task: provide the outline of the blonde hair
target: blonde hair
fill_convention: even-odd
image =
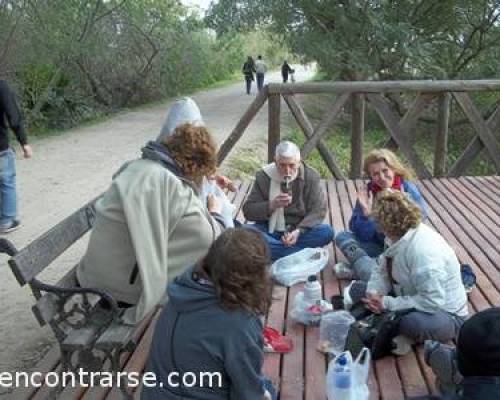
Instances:
[[[375,149],[370,151],[364,159],[363,169],[365,173],[368,177],[370,176],[369,171],[369,166],[375,163],[383,161],[384,162],[398,175],[405,180],[411,180],[413,177],[413,175],[409,169],[405,167],[396,155],[391,151],[387,149]]]
[[[384,234],[392,238],[401,238],[409,229],[416,228],[422,220],[422,216],[420,208],[416,205],[404,194],[398,191],[390,190],[385,190],[380,192],[371,214],[380,226]]]

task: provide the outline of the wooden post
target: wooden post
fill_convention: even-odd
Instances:
[[[268,104],[268,162],[272,162],[274,159],[275,148],[276,148],[280,141],[280,114],[281,96],[278,94],[272,94],[274,95],[269,95]]]
[[[350,178],[354,179],[362,177],[363,152],[364,132],[364,124],[365,106],[363,94],[353,94],[351,98],[352,103],[351,104],[352,108],[351,115],[351,155]]]
[[[446,172],[447,149],[448,141],[448,130],[450,111],[451,94],[447,93],[442,93],[438,99],[438,123],[436,135],[434,165],[434,176],[439,177],[444,176]]]

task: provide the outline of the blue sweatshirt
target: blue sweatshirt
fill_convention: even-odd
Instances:
[[[359,201],[356,201],[349,224],[349,230],[354,233],[357,239],[362,242],[371,242],[383,246],[385,237],[382,232],[380,232],[375,221],[369,217],[363,215],[362,209]],[[403,181],[403,186],[404,190],[421,210],[423,218],[427,218],[427,206],[417,187],[411,182],[407,181]]]
[[[207,280],[193,280],[193,268],[189,268],[186,272],[175,279],[168,287],[169,302],[161,314],[157,323],[145,372],[154,372],[158,383],[161,380],[163,387],[144,387],[141,400],[169,399],[178,400],[262,400],[264,393],[261,378],[261,370],[263,362],[263,327],[258,317],[243,310],[229,311],[223,308],[213,286]],[[208,387],[208,380],[204,379],[204,388],[199,385],[192,387],[171,387],[167,378],[172,372],[182,374],[190,371],[198,377],[201,372],[218,373],[222,376],[222,386],[218,387],[219,379],[213,378],[216,387]],[[174,383],[180,380],[175,378]]]

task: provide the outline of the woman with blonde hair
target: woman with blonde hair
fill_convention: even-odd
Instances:
[[[127,309],[123,318],[125,322],[136,323],[164,298],[167,283],[202,256],[225,227],[220,215],[220,204],[216,198],[210,196],[205,204],[198,194],[203,178],[214,174],[217,166],[217,148],[209,132],[199,121],[199,111],[196,105],[186,101],[180,101],[170,110],[176,114],[175,125],[167,134],[162,134],[158,140],[148,142],[142,150],[142,158],[126,163],[115,175],[110,187],[96,203],[96,218],[91,234],[87,250],[77,269],[77,278],[81,286],[102,289]]]
[[[401,318],[396,334],[393,353],[400,355],[410,352],[412,342],[420,343],[428,339],[444,342],[454,339],[468,314],[467,297],[462,283],[459,262],[454,251],[440,234],[422,222],[422,214],[420,208],[399,191],[383,190],[371,213],[388,239],[389,246],[380,257],[366,286],[366,296],[363,301],[368,309],[376,314],[386,311],[409,311]]]
[[[367,281],[370,275],[373,264],[368,258],[380,255],[384,249],[385,235],[381,232],[376,223],[370,215],[373,204],[377,202],[378,194],[384,190],[392,190],[404,193],[419,207],[424,217],[426,216],[426,204],[417,187],[411,182],[412,174],[401,162],[393,152],[387,149],[374,149],[364,158],[364,171],[369,180],[365,189],[359,193],[349,224],[349,231],[340,232],[335,238],[336,243],[348,261],[336,264],[333,269],[339,279],[351,279],[355,277]]]

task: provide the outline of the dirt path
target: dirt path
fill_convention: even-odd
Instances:
[[[126,113],[112,118],[105,122],[69,131],[63,135],[32,142],[35,154],[31,160],[17,159],[17,169],[20,217],[22,222],[22,229],[7,235],[19,249],[25,245],[99,193],[103,192],[109,184],[111,176],[124,161],[138,157],[140,147],[148,140],[155,137],[161,126],[169,103]],[[34,299],[28,288],[20,288],[5,262],[7,258],[2,255],[0,259],[0,291],[2,298],[0,310],[0,371],[19,371],[32,367],[54,341],[48,329],[39,327],[30,309]],[[245,94],[243,82],[222,88],[200,92],[192,96],[199,105],[207,125],[220,144],[233,128],[254,97]],[[264,107],[250,126],[237,146],[241,148],[250,145],[254,148],[259,142],[264,149],[267,132],[267,107]],[[43,277],[49,282],[55,282],[65,271],[79,260],[83,246],[79,246],[60,259]],[[310,78],[314,71],[297,68],[298,81]],[[268,76],[269,81],[279,81],[279,73],[273,73]],[[282,106],[283,118],[287,119],[286,106]]]

